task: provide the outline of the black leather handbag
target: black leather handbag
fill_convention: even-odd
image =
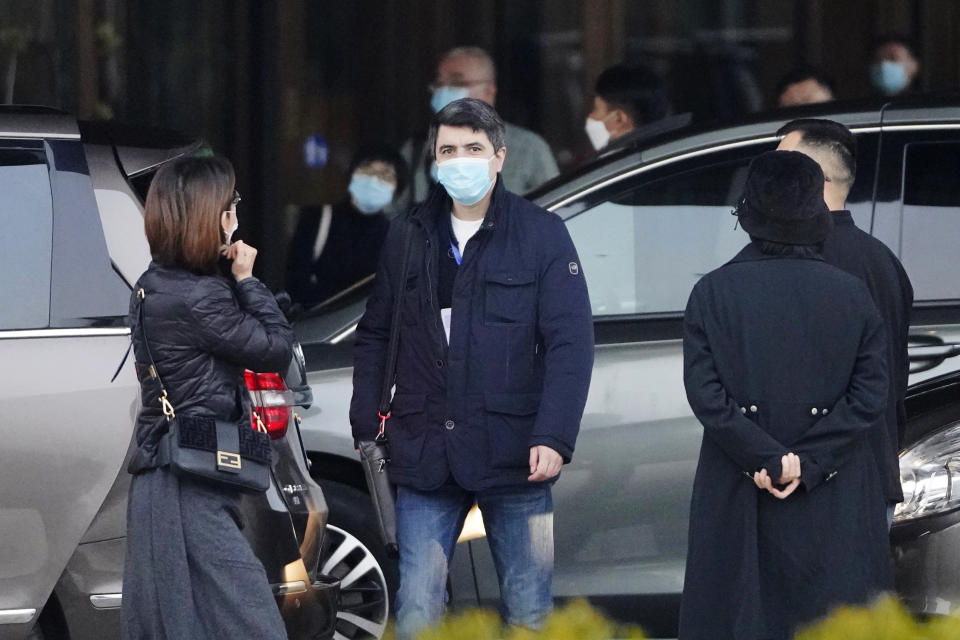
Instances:
[[[168,430],[159,443],[157,459],[161,466],[167,466],[175,475],[217,484],[230,489],[251,492],[263,492],[269,487],[271,474],[270,463],[272,451],[269,434],[258,414],[254,412],[257,429],[252,428],[238,396],[241,417],[236,421],[222,420],[204,416],[177,415],[152,357],[144,319],[145,291],[141,288],[137,294],[140,299],[138,312],[140,325],[149,361],[147,376],[156,378],[162,392],[158,398],[168,425]]]
[[[396,489],[389,479],[387,470],[390,461],[389,444],[386,427],[391,414],[392,392],[395,380],[399,341],[400,316],[403,288],[407,273],[411,243],[411,233],[409,225],[405,230],[400,277],[394,289],[394,306],[392,311],[391,328],[379,407],[380,429],[374,440],[361,440],[356,443],[382,538],[388,555],[396,558],[398,554],[396,511],[395,505]]]

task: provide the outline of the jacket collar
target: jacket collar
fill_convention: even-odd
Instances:
[[[847,210],[835,210],[831,212],[835,226],[855,226],[851,212]]]
[[[823,260],[822,256],[819,255],[807,258],[785,255],[772,255],[763,253],[755,242],[751,241],[733,258],[727,264],[780,259],[798,259]]]
[[[448,216],[452,210],[452,200],[442,185],[434,183],[431,187],[426,200],[411,211],[411,217],[426,227],[430,228],[435,226],[442,216]],[[489,207],[480,229],[491,230],[495,228],[501,214],[503,207],[507,206],[506,190],[503,184],[502,176],[498,174],[493,190]]]

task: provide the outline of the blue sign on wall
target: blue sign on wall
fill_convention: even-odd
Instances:
[[[303,148],[305,165],[309,168],[321,168],[327,165],[328,161],[329,151],[327,142],[323,136],[314,134],[307,137]]]

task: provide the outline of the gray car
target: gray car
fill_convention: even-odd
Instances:
[[[142,199],[154,171],[166,161],[201,149],[201,142],[171,134],[80,123],[73,117],[47,108],[0,107],[0,338],[0,632],[0,638],[119,639],[126,504],[130,477],[126,469],[140,393],[130,357],[110,383],[131,340],[126,318],[132,284],[147,267],[150,255],[143,229]],[[320,488],[311,480],[297,425],[297,412],[312,402],[301,355],[284,374],[249,372],[246,377],[253,401],[267,418],[274,449],[271,488],[263,495],[245,496],[241,508],[247,536],[265,567],[291,638],[331,638],[336,618],[337,581],[318,572],[327,508]]]
[[[912,280],[916,299],[911,330],[911,384],[917,385],[901,467],[907,500],[898,511],[894,530],[898,590],[917,612],[948,613],[960,604],[960,497],[956,442],[960,441],[960,383],[946,375],[960,368],[960,304],[960,281],[955,274],[956,247],[960,242],[960,97],[881,104],[831,105],[801,111],[774,113],[728,126],[675,130],[601,157],[570,175],[559,178],[530,197],[564,219],[577,247],[588,282],[595,320],[596,356],[591,389],[574,458],[555,487],[556,565],[554,587],[557,598],[586,597],[619,618],[642,623],[653,635],[675,636],[685,560],[690,495],[702,432],[687,403],[682,383],[681,316],[693,284],[704,274],[726,262],[749,240],[730,213],[741,191],[750,159],[778,144],[774,132],[789,119],[802,116],[828,117],[849,125],[859,140],[859,171],[848,204],[857,224],[885,243],[899,256]],[[395,570],[376,539],[348,423],[353,333],[371,285],[365,281],[319,308],[295,328],[304,348],[316,404],[303,414],[303,436],[317,478],[331,502],[331,523],[344,530],[371,577],[382,576],[383,604],[394,589]],[[498,596],[496,574],[481,529],[466,531],[451,572],[452,602],[461,605],[493,602]],[[370,636],[381,629],[371,619]]]

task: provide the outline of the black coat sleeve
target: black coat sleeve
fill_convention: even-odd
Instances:
[[[880,428],[877,421],[887,408],[889,377],[888,373],[886,335],[883,324],[870,299],[865,293],[864,308],[869,310],[862,334],[856,361],[847,390],[827,415],[819,419],[793,446],[793,450],[801,459],[801,481],[809,492],[840,467],[852,452],[854,443],[870,428]]]
[[[743,415],[737,403],[728,393],[721,379],[704,325],[698,286],[692,292],[685,312],[683,345],[684,361],[684,383],[688,401],[694,413],[703,426],[705,435],[718,445],[732,461],[744,471],[752,473],[764,467],[774,482],[782,476],[781,457],[790,451],[755,423]]]
[[[912,284],[901,263],[895,259],[895,263],[898,271],[903,298],[902,303],[902,321],[901,326],[896,328],[897,334],[894,338],[898,340],[897,347],[897,362],[895,362],[895,378],[890,382],[895,385],[897,393],[897,418],[898,436],[897,447],[902,446],[904,441],[906,422],[905,397],[909,378],[909,356],[908,351],[909,333],[914,295]]]
[[[594,352],[594,340],[592,314],[586,283],[574,245],[563,222],[554,216],[550,223],[549,236],[543,246],[549,247],[541,263],[538,299],[538,329],[544,347],[544,377],[540,406],[530,440],[530,446],[545,445],[560,453],[565,462],[569,462],[573,453],[588,393],[592,371]]]
[[[367,301],[365,312],[357,327],[354,351],[353,392],[350,408],[350,419],[354,440],[369,440],[374,438],[379,428],[378,412],[391,327],[394,296],[391,285],[395,277],[394,272],[401,268],[403,229],[410,224],[403,216],[392,223],[383,247],[371,295]]]
[[[260,372],[284,372],[292,358],[293,331],[269,289],[257,279],[252,277],[241,280],[233,290],[227,282],[216,279],[206,279],[207,284],[197,291],[191,303],[191,312],[200,330],[200,337],[203,347],[215,355],[249,369]]]

